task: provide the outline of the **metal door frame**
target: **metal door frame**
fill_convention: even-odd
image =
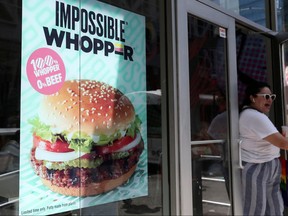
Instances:
[[[176,12],[175,34],[176,40],[176,70],[175,74],[176,78],[176,89],[177,93],[175,95],[177,98],[176,113],[178,122],[177,123],[178,127],[177,132],[178,154],[174,157],[179,159],[179,165],[175,173],[179,173],[179,176],[175,182],[179,182],[179,210],[182,215],[193,215],[192,196],[192,177],[190,133],[190,113],[189,90],[189,77],[188,46],[188,32],[187,15],[191,14],[209,22],[216,24],[227,29],[226,34],[227,38],[228,74],[228,96],[229,106],[230,140],[231,144],[232,188],[232,198],[231,203],[234,215],[242,215],[241,189],[240,186],[241,183],[240,178],[238,138],[239,131],[238,124],[238,104],[237,79],[236,56],[235,20],[230,17],[196,1],[186,0],[175,0]]]

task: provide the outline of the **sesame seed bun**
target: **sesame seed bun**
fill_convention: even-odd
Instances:
[[[117,89],[105,83],[92,80],[69,80],[64,82],[62,88],[55,94],[44,96],[44,97],[39,109],[39,117],[42,122],[50,126],[53,130],[58,132],[67,131],[71,133],[80,131],[85,133],[90,136],[99,134],[112,135],[118,130],[126,130],[130,123],[134,121],[135,115],[135,110],[130,100]]]

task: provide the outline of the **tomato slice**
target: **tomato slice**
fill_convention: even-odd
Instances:
[[[133,141],[135,138],[128,136],[124,136],[124,137],[118,140],[116,140],[111,144],[106,145],[102,146],[97,146],[95,147],[97,154],[105,154],[114,152],[122,148]]]
[[[39,136],[34,135],[33,138],[33,145],[34,147],[38,147],[45,150],[52,152],[71,152],[75,150],[69,148],[69,144],[60,140],[56,140],[56,142],[52,143],[49,141],[41,139]]]

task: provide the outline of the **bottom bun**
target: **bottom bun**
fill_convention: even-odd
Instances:
[[[53,191],[57,193],[69,196],[91,196],[107,192],[123,184],[132,176],[135,171],[137,164],[136,164],[126,173],[120,177],[115,179],[105,180],[101,182],[97,183],[92,183],[90,184],[86,187],[60,187],[56,185],[52,185],[51,181],[44,179],[41,178],[43,184],[50,188]]]

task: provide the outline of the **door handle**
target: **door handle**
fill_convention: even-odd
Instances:
[[[239,140],[238,145],[239,149],[238,153],[239,151],[239,165],[240,169],[243,169],[244,168],[242,164],[242,153],[241,149],[242,145],[242,140]]]

